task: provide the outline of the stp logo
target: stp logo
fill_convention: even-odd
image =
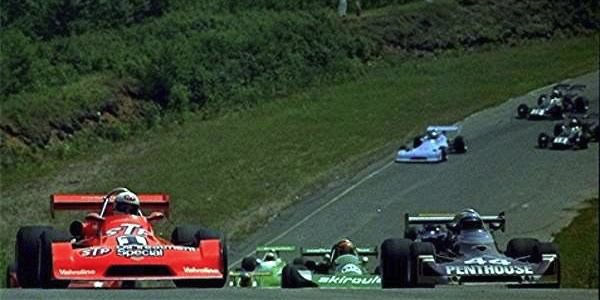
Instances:
[[[79,251],[79,255],[83,257],[96,257],[103,256],[108,254],[112,251],[110,248],[106,247],[89,247],[91,248],[86,248]]]

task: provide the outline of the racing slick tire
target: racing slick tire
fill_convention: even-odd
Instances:
[[[553,129],[553,134],[555,137],[560,135],[562,133],[563,129],[563,124],[558,123],[560,124],[555,124],[554,128]]]
[[[580,135],[575,138],[575,145],[580,149],[587,149],[588,147],[588,143],[589,143],[588,139],[584,136],[582,135]]]
[[[222,288],[227,281],[227,276],[228,258],[226,241],[222,234],[213,230],[209,230],[197,225],[184,225],[180,226],[177,226],[172,233],[171,238],[172,243],[176,245],[181,245],[185,246],[198,247],[202,240],[213,240],[217,239],[221,241],[222,251],[221,256],[223,269],[221,271],[224,276],[220,279],[200,279],[196,280],[190,279],[174,280],[175,287],[192,288]]]
[[[600,142],[600,125],[596,125],[592,130],[592,137],[596,142]]]
[[[517,109],[517,116],[522,119],[527,117],[530,111],[529,107],[525,104],[520,104]]]
[[[40,237],[40,276],[39,274],[41,287],[46,288],[57,288],[64,289],[68,287],[70,282],[67,280],[53,280],[52,277],[53,269],[52,262],[53,258],[52,251],[52,243],[57,242],[69,242],[71,238],[69,234],[54,229],[50,229],[43,232]]]
[[[411,268],[411,250],[410,248],[412,241],[408,239],[387,239],[380,245],[380,256],[381,276],[382,288],[408,288],[412,286],[410,278]]]
[[[242,269],[247,272],[251,272],[255,270],[257,266],[257,261],[256,257],[250,256],[249,257],[245,257],[242,259],[241,266]]]
[[[453,148],[455,153],[460,153],[458,154],[466,153],[467,150],[465,142],[464,137],[460,136],[458,136],[454,139],[453,144]]]
[[[298,271],[306,268],[299,265],[292,266],[288,264],[283,268],[281,276],[281,288],[306,288],[317,287],[317,285],[311,281],[308,280],[301,276]]]
[[[39,260],[40,237],[43,232],[52,228],[48,226],[27,226],[19,228],[16,238],[16,254],[17,276],[19,284],[23,288],[36,288],[40,287],[39,269],[40,259]]]
[[[536,254],[536,250],[535,250],[539,243],[538,239],[530,238],[514,238],[508,242],[505,254],[510,257],[515,259],[518,258],[528,257],[527,261],[532,262],[535,260]]]
[[[540,133],[537,140],[538,148],[543,149],[547,148],[549,144],[550,140],[550,137],[545,133]]]
[[[418,274],[417,275],[418,269],[418,257],[421,255],[435,255],[435,249],[433,244],[428,242],[413,242],[410,248],[411,252],[411,276],[413,283],[413,287],[428,288],[434,288],[436,284],[418,284],[416,281]]]
[[[419,147],[422,143],[422,139],[421,141],[422,136],[416,136],[413,140],[413,149]]]
[[[17,267],[15,262],[8,264],[5,276],[5,287],[8,288],[18,288],[19,286],[18,281],[16,277]]]
[[[563,109],[559,106],[554,106],[550,108],[549,109],[548,111],[551,118],[556,120],[563,119]]]
[[[577,97],[574,101],[574,111],[577,113],[583,113],[587,112],[588,108],[588,100],[583,97]]]
[[[412,241],[416,240],[418,236],[418,228],[413,226],[409,226],[405,231],[404,236],[405,239],[408,239]]]

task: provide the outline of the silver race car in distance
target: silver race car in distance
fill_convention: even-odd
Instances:
[[[457,126],[429,126],[426,130],[426,134],[418,136],[414,138],[412,148],[408,148],[403,145],[397,152],[395,158],[395,162],[437,162],[446,161],[448,153],[465,153],[467,149],[463,136],[456,136],[452,141],[448,137],[448,132],[457,132],[461,129]]]

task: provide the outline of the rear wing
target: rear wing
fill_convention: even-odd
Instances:
[[[53,219],[56,210],[73,210],[96,211],[101,211],[105,195],[103,194],[53,194],[50,198],[50,214]],[[168,194],[138,194],[140,202],[141,208],[144,211],[159,211],[168,216],[170,205],[170,198]]]
[[[327,254],[331,254],[332,249],[330,248],[305,248],[307,249],[302,248],[301,251],[301,255],[304,256],[322,256]],[[359,255],[368,256],[377,256],[377,248],[375,247],[358,247],[357,246],[356,251]]]
[[[419,214],[415,216],[411,216],[408,212],[405,215],[405,228],[407,228],[411,225],[439,224],[447,224],[451,223],[454,219],[455,215],[449,214]],[[505,217],[505,213],[501,211],[497,216],[493,216],[485,215],[480,217],[485,224],[493,224],[491,223],[499,224],[502,231],[504,231],[506,222]]]
[[[296,251],[296,247],[294,246],[258,246],[255,251],[256,253],[267,252],[276,252],[278,253],[283,252],[292,252]]]
[[[461,127],[452,125],[446,125],[442,126],[434,125],[432,126],[428,126],[426,129],[427,132],[433,131],[444,132],[451,132],[458,131],[462,128]]]

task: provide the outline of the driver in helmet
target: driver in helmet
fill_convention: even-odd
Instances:
[[[440,134],[439,133],[437,130],[432,130],[428,132],[428,138],[432,140],[437,140]]]
[[[128,190],[123,188],[122,190],[118,191],[114,197],[114,202],[113,211],[119,213],[123,214],[140,215],[140,201],[137,195],[132,192]]]
[[[452,223],[452,228],[453,226],[455,232],[459,233],[466,230],[475,230],[484,229],[484,224],[479,214],[473,209],[466,209],[455,216],[455,217]]]
[[[335,244],[332,250],[331,261],[335,263],[336,259],[344,255],[351,255],[356,256],[358,255],[354,245],[349,239],[346,238],[341,240]]]

